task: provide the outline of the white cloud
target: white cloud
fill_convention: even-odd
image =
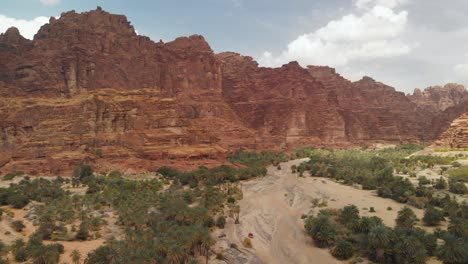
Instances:
[[[27,20],[12,18],[5,16],[0,14],[0,33],[5,32],[8,28],[13,27],[18,28],[22,36],[31,40],[37,32],[41,26],[49,22],[49,18],[43,16],[35,18],[31,20]]]
[[[406,43],[401,39],[406,29],[408,20],[408,11],[403,11],[397,12],[391,8],[405,0],[360,0],[361,4],[377,4],[372,8],[366,11],[362,15],[350,14],[345,16],[338,20],[331,21],[325,26],[313,32],[300,36],[293,41],[289,43],[287,49],[278,56],[275,57],[271,52],[265,52],[258,62],[264,66],[278,66],[293,60],[297,61],[303,65],[327,65],[335,67],[344,66],[354,61],[394,57],[409,53],[411,51],[412,45]]]
[[[454,70],[458,80],[464,82],[468,82],[468,58],[467,60],[465,63],[459,64],[454,67]],[[468,57],[468,53],[467,56]]]
[[[242,0],[230,0],[230,2],[234,7],[239,8],[243,6],[243,4]]]
[[[355,4],[356,7],[360,9],[366,9],[371,8],[377,5],[387,7],[392,9],[409,2],[409,0],[357,0]]]
[[[60,0],[40,0],[40,2],[46,5],[55,5],[60,3],[62,1]]]

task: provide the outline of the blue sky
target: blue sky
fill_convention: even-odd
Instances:
[[[110,13],[125,14],[141,35],[146,35],[155,40],[169,41],[177,37],[198,34],[204,35],[215,52],[232,51],[251,56],[265,66],[279,66],[291,60],[296,60],[304,66],[309,64],[333,66],[348,79],[357,80],[365,74],[393,86],[398,90],[409,92],[418,87],[422,88],[432,85],[456,82],[468,85],[468,25],[468,0],[441,1],[437,0],[235,0],[174,0],[168,1],[130,0],[0,0],[0,33],[12,25],[19,27],[22,34],[30,38],[40,25],[47,22],[47,17],[58,16],[62,12],[74,9],[79,12],[95,9],[98,5]]]

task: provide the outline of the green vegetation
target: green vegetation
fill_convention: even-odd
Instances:
[[[435,149],[435,152],[446,152],[461,151],[468,151],[468,148],[441,148],[439,149]]]
[[[439,231],[433,234],[416,227],[417,217],[408,206],[399,211],[395,228],[390,228],[384,225],[381,219],[377,217],[359,217],[359,211],[353,204],[340,210],[321,210],[317,216],[310,216],[305,221],[305,230],[311,237],[317,247],[326,247],[330,249],[332,255],[339,259],[345,260],[349,259],[354,255],[364,256],[377,263],[425,263],[429,257],[436,256],[445,263],[467,263],[468,259],[468,215],[468,207],[458,211],[456,216],[452,218],[448,231]],[[443,242],[438,245],[437,240],[438,236]]]
[[[454,166],[456,157],[414,156],[408,157],[418,147],[401,147],[394,149],[387,149],[374,151],[318,149],[302,149],[296,152],[295,157],[310,157],[310,160],[292,169],[302,176],[306,172],[313,176],[332,178],[345,185],[360,184],[365,190],[376,190],[379,196],[388,198],[420,208],[426,208],[422,222],[429,226],[438,226],[442,221],[449,220],[449,227],[447,231],[439,230],[433,234],[416,227],[418,220],[413,211],[408,206],[399,211],[395,228],[386,227],[378,217],[360,217],[358,208],[349,205],[341,210],[321,210],[317,216],[308,217],[305,221],[305,230],[313,239],[316,246],[330,248],[332,254],[338,259],[348,259],[355,255],[365,256],[378,263],[424,263],[431,256],[436,256],[445,263],[468,263],[468,204],[464,202],[460,203],[446,192],[447,190],[456,194],[464,194],[468,192],[465,185],[468,169],[460,166]],[[410,182],[408,178],[397,176],[396,173],[416,177],[416,171],[432,167],[436,165],[453,165],[441,167],[440,173],[449,175],[449,183],[442,177],[433,182],[423,176],[418,178],[418,186]],[[438,245],[437,237],[444,241]],[[369,212],[373,211],[371,206]]]
[[[458,194],[462,194],[460,195],[466,194],[468,193],[468,189],[465,184],[464,182],[459,182],[456,180],[451,178],[449,181],[449,190],[451,193]]]
[[[456,180],[457,181],[461,182],[468,183],[468,166],[463,166],[458,168],[449,170],[448,173],[450,177],[451,178]]]
[[[445,220],[443,211],[440,210],[431,206],[430,206],[425,210],[423,219],[422,219],[425,224],[429,226],[435,226],[439,224],[440,222]]]
[[[193,188],[200,185],[215,185],[222,184],[226,182],[235,182],[241,180],[246,180],[253,177],[266,175],[267,170],[263,167],[250,167],[237,169],[226,165],[222,165],[211,169],[204,167],[200,167],[195,170],[186,172],[178,171],[168,167],[161,167],[156,171],[168,179],[173,180],[179,184],[184,185],[188,185]]]
[[[7,174],[1,179],[4,181],[13,180],[16,176],[20,176],[24,175],[24,172],[13,172],[8,174]]]
[[[63,248],[60,244],[44,244],[42,240],[55,241],[82,241],[93,240],[102,236],[101,227],[107,220],[100,217],[104,211],[111,212],[118,216],[115,224],[122,235],[122,239],[110,239],[105,244],[86,256],[82,256],[76,251],[70,256],[75,264],[85,260],[87,264],[101,263],[126,263],[193,263],[200,254],[209,258],[211,246],[214,242],[210,235],[212,228],[224,228],[229,217],[239,224],[240,208],[236,201],[242,200],[242,192],[238,181],[266,175],[266,165],[286,160],[287,156],[281,153],[267,152],[258,153],[236,152],[230,160],[247,167],[235,168],[224,165],[213,168],[201,167],[192,171],[178,171],[164,166],[157,170],[163,179],[132,180],[123,177],[120,172],[114,171],[106,175],[96,174],[88,164],[80,163],[74,169],[71,181],[59,177],[54,180],[27,177],[7,188],[0,188],[0,204],[21,208],[33,201],[31,207],[36,215],[37,231],[26,243],[19,241],[10,249],[16,261],[22,262],[27,261],[35,263],[57,263]],[[24,222],[16,221],[11,224],[19,232],[24,228]],[[78,193],[73,192],[74,187],[83,190],[83,186],[85,191]]]
[[[12,224],[11,223],[13,229],[17,232],[22,232],[22,231],[25,227],[24,222],[20,220],[15,220],[17,221],[13,221]]]
[[[276,166],[281,162],[287,161],[289,158],[287,155],[281,152],[265,151],[259,152],[261,153],[241,151],[238,151],[229,157],[229,161],[236,164],[241,164],[249,167],[256,168],[261,168],[272,164]]]
[[[309,155],[310,160],[301,164],[295,170],[301,175],[308,171],[313,176],[333,178],[344,184],[350,185],[355,184],[360,184],[364,190],[377,190],[377,194],[382,197],[392,199],[402,203],[408,203],[419,208],[424,208],[433,196],[434,190],[431,185],[431,181],[423,176],[418,178],[419,186],[416,187],[406,178],[394,175],[395,172],[405,173],[411,175],[417,169],[421,169],[429,167],[433,167],[438,164],[449,165],[457,158],[451,157],[419,156],[413,156],[408,158],[408,155],[419,149],[418,146],[408,145],[397,148],[372,151],[352,150],[314,149],[302,149],[296,152],[295,156]],[[451,191],[461,194],[465,193],[464,186],[459,183],[453,183]],[[446,182],[442,179],[437,181],[434,187],[438,189],[446,189]],[[454,170],[448,170],[449,173]]]

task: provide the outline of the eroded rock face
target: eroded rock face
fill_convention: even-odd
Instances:
[[[150,170],[162,165],[186,168],[224,163],[227,153],[241,148],[252,149],[289,149],[311,145],[347,146],[371,142],[402,142],[435,139],[460,112],[465,101],[453,101],[452,105],[445,100],[430,111],[423,110],[428,100],[423,100],[419,103],[387,86],[368,77],[353,83],[339,76],[333,69],[326,67],[302,67],[294,61],[279,68],[262,68],[251,58],[232,53],[215,54],[202,36],[183,37],[168,43],[156,43],[145,37],[137,35],[125,16],[111,14],[99,9],[81,14],[69,12],[43,26],[32,41],[22,38],[17,30],[11,29],[0,36],[0,169],[2,173],[14,170],[40,174],[67,174],[75,164],[82,160],[94,164],[97,170],[125,169]]]
[[[450,148],[454,148],[461,149],[468,148],[468,109],[466,109],[465,113],[458,118],[453,121],[450,126],[440,137],[436,142],[435,145],[438,147]]]
[[[437,108],[429,110],[425,107],[426,101],[416,102],[409,97],[393,88],[367,77],[357,82],[350,82],[336,73],[334,69],[327,67],[309,66],[306,70],[294,62],[275,69],[258,67],[257,63],[250,58],[233,53],[222,53],[217,56],[222,61],[223,77],[223,94],[225,99],[241,118],[247,126],[258,131],[271,142],[277,145],[282,144],[289,148],[307,145],[332,145],[345,146],[351,143],[358,144],[383,141],[392,142],[414,142],[422,140],[429,141],[435,139],[451,120],[460,114],[459,106],[465,103],[467,99],[455,100],[455,94],[451,104],[445,104],[443,108]]]
[[[221,85],[221,72],[220,63],[202,36],[179,38],[169,43],[155,43],[146,37],[138,36],[124,16],[114,15],[98,10],[80,14],[73,12],[64,13],[59,20],[53,19],[39,31],[32,43],[6,43],[0,55],[1,76],[0,81],[0,162],[4,165],[2,171],[19,170],[37,173],[67,173],[78,160],[87,160],[103,167],[154,169],[161,165],[175,163],[180,167],[201,165],[225,158],[227,149],[234,145],[239,146],[251,144],[252,132],[243,126],[229,106],[223,101]]]
[[[409,99],[420,107],[425,108],[426,111],[444,111],[449,108],[456,106],[462,103],[468,99],[468,93],[464,87],[464,86],[456,84],[448,84],[444,86],[437,86],[429,87],[423,90],[419,89],[415,89],[414,93],[412,95],[408,95]]]

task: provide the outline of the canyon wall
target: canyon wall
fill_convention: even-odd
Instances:
[[[125,16],[111,14],[99,9],[79,14],[73,11],[61,14],[60,19],[51,18],[50,22],[42,27],[32,41],[24,39],[14,27],[0,36],[0,172],[23,171],[36,174],[66,174],[80,161],[91,163],[99,170],[123,169],[137,171],[154,169],[162,165],[184,168],[225,163],[227,154],[240,148],[258,150],[269,149],[284,150],[311,145],[344,147],[375,142],[410,142],[434,140],[457,117],[465,111],[466,97],[460,99],[456,93],[467,94],[463,88],[457,86],[431,88],[429,92],[416,91],[414,95],[406,96],[390,87],[366,77],[357,82],[351,82],[341,77],[332,68],[311,66],[303,68],[295,61],[278,68],[261,68],[252,58],[233,53],[215,54],[202,36],[183,37],[167,43],[153,41],[137,34]]]

